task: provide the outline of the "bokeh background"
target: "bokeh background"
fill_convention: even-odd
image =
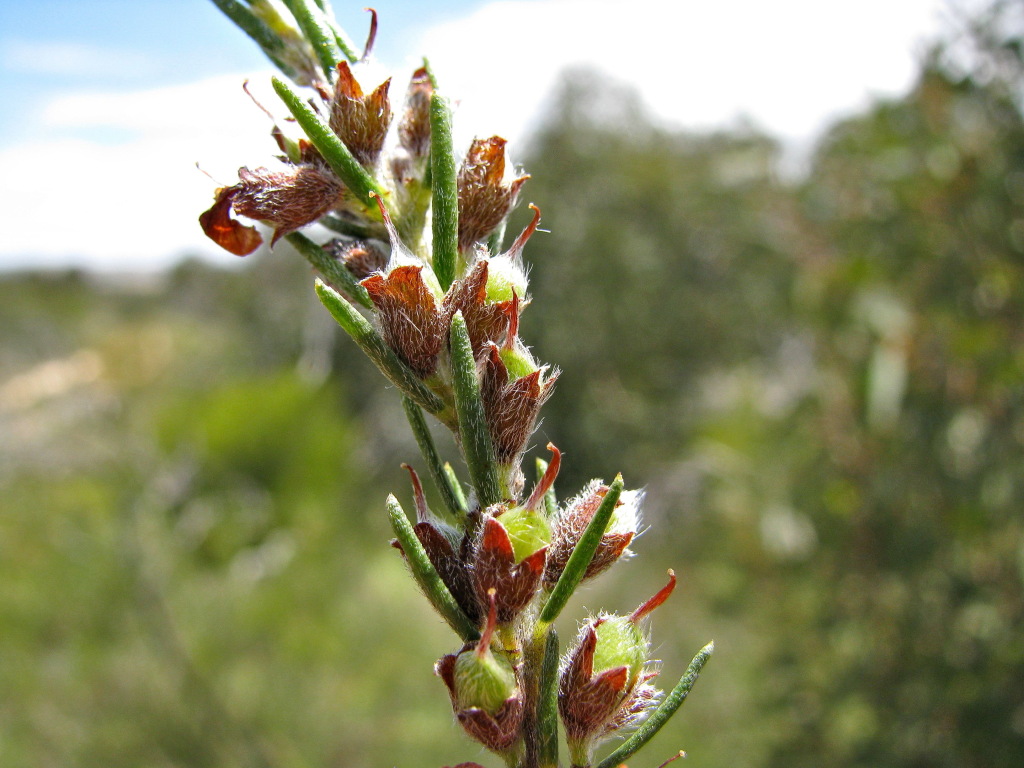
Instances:
[[[668,686],[709,638],[718,649],[681,714],[630,765],[656,765],[683,747],[689,764],[713,768],[1021,766],[1024,762],[1024,72],[1021,6],[1002,1],[974,6],[920,48],[908,87],[833,120],[810,142],[797,146],[750,121],[695,131],[668,122],[626,83],[592,67],[566,70],[522,135],[516,157],[533,176],[523,195],[543,210],[545,228],[527,247],[533,301],[523,317],[523,335],[538,355],[564,371],[533,443],[555,442],[566,453],[558,490],[567,497],[592,477],[623,473],[630,487],[646,487],[648,534],[636,541],[639,554],[586,588],[560,628],[566,638],[584,609],[630,610],[677,570],[681,588],[654,619],[654,643]],[[97,269],[88,259],[42,270],[16,264],[0,274],[0,765],[17,767],[438,766],[486,758],[451,724],[447,693],[430,668],[454,640],[416,592],[389,540],[382,499],[391,490],[410,496],[400,461],[419,460],[396,397],[314,301],[308,267],[285,247],[245,260],[182,252],[168,266]],[[56,222],[91,192],[72,166],[32,203]],[[248,44],[211,10],[203,29],[229,46]],[[121,200],[106,197],[102,225],[120,237]],[[164,212],[157,207],[146,224],[158,240]],[[19,227],[6,209],[2,239]]]

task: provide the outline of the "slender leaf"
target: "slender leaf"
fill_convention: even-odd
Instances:
[[[682,704],[695,684],[703,667],[714,650],[714,643],[710,642],[693,658],[683,676],[674,688],[642,725],[611,754],[598,764],[598,768],[616,768],[645,745],[675,713]]]
[[[370,226],[352,221],[333,214],[327,214],[318,219],[318,223],[337,233],[348,236],[362,239],[373,238],[380,238],[384,234]]]
[[[619,474],[615,479],[574,549],[558,581],[549,596],[540,613],[539,621],[542,626],[554,621],[582,580],[609,524],[623,488],[623,478]]]
[[[294,80],[298,79],[298,74],[295,70],[285,59],[287,47],[284,41],[261,19],[248,8],[235,0],[211,0],[215,5],[259,46],[267,57],[287,76]]]
[[[445,405],[439,397],[428,389],[412,370],[408,368],[386,344],[379,334],[363,316],[333,289],[318,279],[315,286],[318,297],[334,318],[384,374],[388,378],[407,396],[430,413],[437,415],[444,411]]]
[[[312,143],[341,180],[372,213],[379,210],[370,193],[379,196],[381,200],[386,200],[386,193],[373,177],[364,169],[334,132],[288,84],[274,76],[272,83],[275,90]]]
[[[442,287],[445,292],[455,279],[458,256],[458,198],[456,164],[452,132],[452,116],[448,100],[434,92],[430,106],[431,135],[430,144],[430,155],[432,200],[433,269]]]
[[[539,762],[540,768],[556,768],[558,764],[558,710],[557,701],[559,677],[559,644],[557,634],[553,629],[547,633],[544,658],[540,678],[537,720],[540,740]]]
[[[453,317],[451,327],[451,360],[453,379],[453,387],[462,448],[468,467],[471,481],[476,490],[479,503],[483,506],[491,505],[501,500],[494,449],[485,418],[474,356],[465,322],[460,311]]]
[[[447,510],[457,521],[464,521],[467,513],[463,499],[461,504],[442,463],[421,408],[408,397],[403,397],[403,404],[410,426],[426,463],[430,475],[438,491]]]
[[[370,310],[373,305],[368,293],[364,287],[358,283],[347,267],[329,254],[320,246],[301,233],[296,232],[288,234],[286,238],[293,247],[336,288],[342,290],[348,297]]]
[[[392,529],[401,546],[413,576],[433,606],[465,643],[479,638],[479,632],[459,606],[431,562],[404,511],[394,495],[389,495],[387,501],[387,510]]]
[[[329,81],[333,80],[337,64],[341,57],[341,52],[338,47],[333,30],[324,18],[322,10],[314,3],[307,0],[282,0],[291,12],[304,35],[311,45]]]
[[[463,510],[468,510],[468,504],[460,482],[458,477],[450,463],[445,462],[444,467],[444,471],[449,483],[458,502],[459,508]]]

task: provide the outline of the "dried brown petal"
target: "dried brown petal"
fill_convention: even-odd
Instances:
[[[244,225],[232,217],[233,200],[238,191],[238,187],[219,188],[214,205],[199,216],[199,222],[206,235],[223,248],[238,256],[248,255],[257,249],[264,241],[254,227]]]
[[[433,295],[427,287],[421,274],[423,266],[398,266],[387,275],[375,274],[361,281],[378,311],[382,337],[390,348],[421,378],[426,378],[436,371],[438,356],[446,337],[440,313]]]
[[[519,177],[508,184],[504,183],[505,171],[505,139],[495,136],[488,139],[474,140],[458,173],[459,233],[459,249],[465,251],[475,243],[486,238],[498,225],[512,208],[520,188],[529,176]]]

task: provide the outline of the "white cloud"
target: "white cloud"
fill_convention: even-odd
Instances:
[[[685,2],[586,0],[506,0],[482,6],[470,16],[425,31],[418,51],[427,53],[445,89],[463,101],[458,118],[465,135],[499,133],[515,141],[525,134],[564,65],[587,64],[607,70],[617,80],[635,86],[656,115],[674,124],[696,127],[718,126],[746,114],[769,130],[791,138],[807,139],[831,116],[858,108],[874,93],[897,93],[908,86],[916,70],[914,44],[935,30],[940,0],[861,0],[856,4],[804,0]],[[210,202],[216,184],[194,168],[195,161],[222,183],[233,183],[238,166],[263,164],[275,150],[267,134],[271,125],[240,89],[243,75],[227,75],[195,83],[128,93],[76,93],[52,100],[39,115],[25,115],[38,129],[34,142],[0,149],[6,182],[0,188],[5,233],[0,240],[0,265],[87,263],[92,266],[141,268],[161,266],[187,251],[234,261],[203,237],[195,218]],[[250,73],[260,101],[281,115],[284,111],[269,87],[267,74]],[[395,78],[395,97],[403,93],[405,73]],[[106,141],[87,140],[99,133]]]
[[[873,94],[896,94],[911,84],[921,43],[937,30],[940,0],[860,0],[856,3],[823,2],[819,0],[721,0],[714,2],[651,0],[507,0],[488,4],[467,17],[427,31],[422,43],[444,85],[465,98],[463,111],[484,130],[520,136],[535,117],[560,69],[567,64],[591,65],[636,88],[655,114],[679,126],[716,127],[747,115],[772,132],[794,138],[807,138],[820,129],[825,119],[862,107]]]
[[[140,52],[125,50],[113,51],[108,48],[75,42],[65,42],[9,39],[4,41],[0,47],[0,68],[13,72],[29,74],[70,75],[77,77],[116,77],[130,71],[136,75],[152,69],[153,60]]]
[[[272,124],[241,90],[242,76],[228,75],[188,85],[123,94],[77,94],[53,100],[38,118],[43,139],[0,150],[0,165],[5,171],[6,183],[0,186],[0,206],[6,221],[0,247],[0,262],[8,266],[57,265],[71,262],[106,268],[121,267],[143,270],[165,265],[186,251],[233,259],[207,240],[197,224],[198,214],[210,204],[216,183],[195,168],[196,161],[220,183],[234,183],[238,166],[263,164],[277,150],[268,134]],[[58,135],[80,128],[125,129],[135,136],[117,145]],[[268,82],[266,76],[254,79],[254,90],[268,92],[270,87],[256,88],[257,81]],[[271,96],[260,96],[263,103],[272,104]]]

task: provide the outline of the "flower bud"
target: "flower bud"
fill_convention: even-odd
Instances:
[[[596,512],[608,491],[608,487],[595,479],[561,510],[554,526],[553,538],[544,577],[545,589],[552,589],[557,582],[580,538]],[[584,579],[594,578],[621,558],[631,556],[632,552],[627,548],[637,533],[640,523],[640,508],[644,493],[635,490],[622,492],[608,526],[585,574]]]
[[[491,588],[488,592],[489,610],[486,625],[479,641],[464,648],[460,653],[443,657],[436,665],[435,671],[443,680],[448,688],[457,718],[469,735],[492,750],[500,752],[508,750],[519,738],[523,715],[523,699],[518,683],[517,671],[505,652],[492,650],[491,645],[497,625],[497,612],[495,590]]]
[[[546,518],[541,512],[523,507],[516,507],[501,515],[498,519],[505,529],[511,542],[516,564],[549,544],[551,540],[551,527]]]
[[[337,78],[334,92],[330,105],[329,125],[361,165],[371,168],[376,165],[386,137],[391,118],[391,110],[388,95],[390,79],[386,80],[371,93],[366,95],[353,75],[348,62],[343,60],[337,66]]]
[[[521,186],[529,177],[524,175],[513,179],[506,179],[505,139],[495,136],[485,140],[474,140],[458,172],[459,244],[460,251],[467,251],[475,243],[486,238],[505,217],[512,208]]]
[[[584,625],[576,645],[570,652],[559,682],[559,709],[565,728],[571,758],[574,765],[590,765],[594,748],[603,739],[623,728],[635,726],[645,718],[660,694],[649,682],[657,673],[645,670],[648,658],[649,644],[640,626],[641,621],[668,598],[677,583],[673,572],[669,571],[670,578],[667,585],[627,617],[603,615],[591,620]]]

